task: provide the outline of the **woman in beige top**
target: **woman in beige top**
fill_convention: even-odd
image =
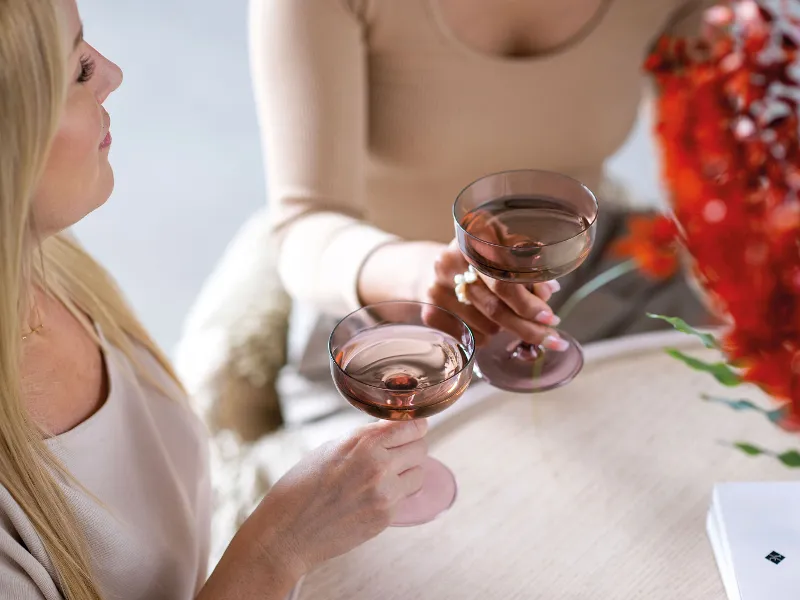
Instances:
[[[207,581],[210,494],[205,433],[186,406],[184,394],[170,367],[126,305],[109,276],[64,231],[108,199],[114,183],[108,159],[111,137],[104,101],[121,83],[121,71],[85,42],[75,0],[0,0],[0,361],[0,597],[18,600],[77,600],[282,599],[308,568],[377,534],[389,521],[395,503],[421,487],[419,462],[425,457],[424,424],[378,424],[312,454],[277,483],[237,534]]]
[[[265,148],[270,209],[280,244],[278,262],[282,281],[298,305],[316,315],[299,343],[307,345],[301,367],[325,373],[324,338],[335,319],[363,304],[390,299],[428,300],[456,312],[473,327],[479,341],[502,326],[528,341],[563,348],[547,327],[558,321],[553,312],[576,287],[607,265],[605,248],[623,230],[624,201],[605,175],[604,162],[622,145],[634,125],[645,85],[641,66],[652,43],[665,30],[690,34],[698,32],[704,0],[252,0],[251,25],[253,70]],[[451,241],[454,235],[451,206],[458,192],[470,182],[490,172],[529,168],[557,171],[579,179],[598,193],[601,205],[598,243],[586,267],[560,282],[564,289],[547,304],[553,289],[542,286],[532,292],[520,286],[485,280],[467,288],[472,307],[457,302],[452,278],[468,266]],[[582,342],[648,328],[645,310],[661,310],[696,320],[703,311],[681,278],[654,286],[633,275],[593,297],[562,325]]]

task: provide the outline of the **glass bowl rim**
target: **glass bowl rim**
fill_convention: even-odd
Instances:
[[[468,232],[462,225],[456,214],[456,209],[461,198],[468,189],[479,182],[489,178],[514,173],[529,173],[560,177],[574,183],[587,193],[593,202],[595,209],[593,217],[585,229],[580,232],[562,240],[541,245],[541,248],[551,248],[571,241],[585,235],[595,226],[599,211],[599,204],[596,195],[584,184],[577,179],[557,172],[538,169],[513,169],[509,170],[496,172],[481,176],[468,184],[458,193],[452,207],[453,218],[457,228],[465,235],[479,243],[486,246],[503,250],[513,250],[515,246],[509,246],[490,242],[482,239]]]
[[[465,327],[471,342],[472,349],[465,364],[447,379],[408,391],[414,391],[428,390],[452,381],[461,376],[467,369],[472,367],[475,360],[476,350],[474,333],[466,322],[453,312],[432,303],[416,301],[389,300],[365,305],[351,312],[339,320],[332,330],[327,343],[330,362],[345,377],[356,382],[360,385],[383,391],[392,391],[385,388],[364,382],[347,373],[338,363],[333,354],[332,341],[336,330],[349,318],[362,311],[375,307],[390,305],[416,305],[420,307],[430,306],[453,317]]]

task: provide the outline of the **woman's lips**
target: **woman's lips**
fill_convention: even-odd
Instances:
[[[103,110],[101,127],[107,132],[101,143],[99,147],[101,150],[109,147],[112,142],[112,138],[110,132],[111,122],[110,115],[104,110]]]

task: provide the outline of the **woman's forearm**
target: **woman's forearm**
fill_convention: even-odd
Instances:
[[[278,271],[284,286],[293,298],[328,314],[337,315],[346,314],[360,307],[357,286],[358,273],[368,257],[385,244],[397,241],[396,237],[351,216],[334,212],[316,212],[296,220],[280,231],[281,239],[278,257]]]
[[[195,600],[285,600],[302,575],[301,570],[289,560],[288,548],[282,543],[278,535],[258,531],[256,540],[254,527],[246,522],[234,538],[208,580]]]
[[[361,268],[358,279],[358,293],[361,304],[366,305],[389,300],[421,300],[434,278],[434,262],[447,245],[431,242],[395,242],[378,247],[368,256]]]

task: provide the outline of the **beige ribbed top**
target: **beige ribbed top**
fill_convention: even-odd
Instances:
[[[265,147],[271,210],[283,238],[279,261],[282,279],[293,297],[336,315],[357,308],[356,280],[363,260],[379,245],[396,238],[449,242],[454,235],[451,209],[455,196],[469,182],[489,172],[523,168],[554,170],[577,177],[594,189],[602,182],[604,161],[624,143],[635,121],[644,85],[641,65],[656,36],[678,20],[682,29],[696,29],[701,10],[686,0],[614,0],[603,4],[587,32],[556,52],[525,59],[495,57],[473,50],[458,38],[445,21],[436,0],[258,0],[252,17],[253,65]]]
[[[136,374],[124,354],[110,347],[105,354],[111,391],[105,403],[94,415],[75,428],[46,442],[76,479],[98,500],[71,486],[62,486],[87,535],[95,571],[106,600],[188,600],[194,597],[207,576],[211,494],[208,467],[207,436],[201,423],[185,405],[169,398]],[[63,600],[52,565],[33,526],[5,489],[0,485],[0,598],[18,600]],[[137,360],[164,389],[179,397],[178,389],[149,354],[139,350]]]

